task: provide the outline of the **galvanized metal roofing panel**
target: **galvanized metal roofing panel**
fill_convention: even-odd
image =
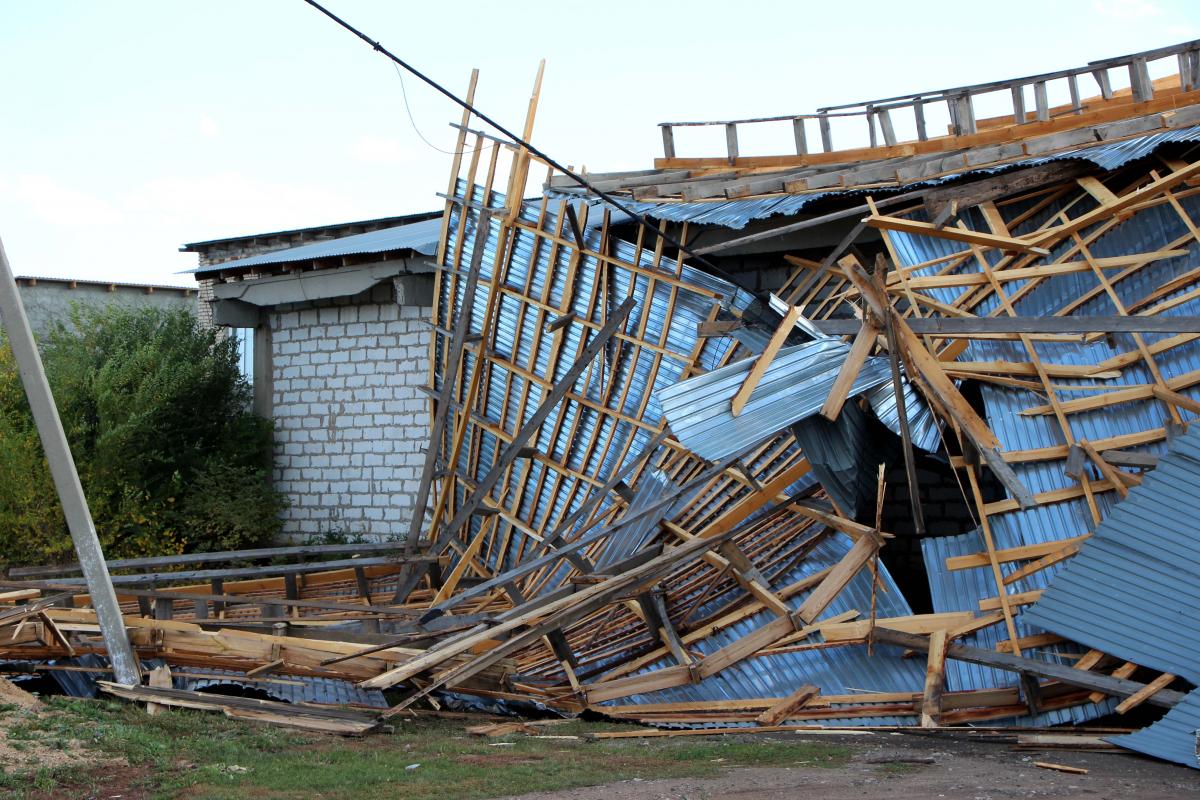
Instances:
[[[435,254],[443,220],[439,217],[427,220],[298,246],[231,261],[198,267],[186,272],[197,273],[307,261],[353,255],[409,250],[428,256]]]
[[[913,446],[931,453],[937,450],[941,441],[941,421],[932,411],[921,395],[913,388],[908,380],[903,374],[903,365],[901,379],[903,400],[911,441]],[[893,384],[889,381],[866,392],[865,396],[876,416],[888,429],[899,435],[901,434],[897,399]]]
[[[849,346],[837,340],[824,339],[781,350],[768,367],[739,416],[732,416],[731,402],[752,366],[754,360],[746,359],[714,371],[660,388],[656,396],[675,436],[692,451],[711,462],[734,454],[799,420],[816,413],[825,401],[849,350]],[[851,389],[852,396],[890,380],[890,369],[885,359],[873,358],[864,363]]]
[[[1116,505],[1075,557],[1056,576],[1038,603],[1024,615],[1030,622],[1058,634],[1153,669],[1178,675],[1200,685],[1200,536],[1200,429],[1194,428],[1175,442],[1140,486],[1132,488],[1126,500]]]
[[[1147,727],[1128,735],[1106,737],[1107,741],[1125,748],[1195,768],[1200,768],[1200,758],[1197,753],[1200,728],[1200,689],[1190,693],[1161,719]]]
[[[701,365],[714,366],[735,342],[727,337],[699,340],[698,325],[710,317],[715,305],[743,307],[752,300],[747,293],[726,282],[685,267],[681,277],[698,288],[692,292],[646,273],[672,274],[654,264],[654,252],[611,237],[604,243],[612,257],[647,268],[645,272],[601,266],[591,254],[573,260],[571,248],[540,246],[537,235],[518,228],[510,243],[503,276],[506,291],[491,296],[487,285],[497,257],[499,225],[493,224],[482,239],[481,279],[472,308],[462,309],[462,281],[442,281],[438,325],[447,329],[460,314],[467,313],[470,333],[479,333],[489,309],[495,309],[494,333],[489,345],[496,355],[551,381],[560,381],[573,362],[569,356],[555,359],[555,338],[540,334],[535,315],[526,313],[517,295],[545,296],[547,304],[595,322],[626,296],[639,301],[623,327],[626,333],[662,343],[662,352],[629,347],[613,348],[577,381],[573,393],[589,402],[567,398],[562,405],[562,425],[542,425],[533,445],[576,474],[609,476],[643,449],[663,415],[654,391],[679,382],[699,347]],[[593,485],[580,492],[577,479],[562,472],[563,480],[538,480],[548,467],[536,462],[530,475],[510,474],[507,495],[521,497],[520,519],[535,529],[548,520],[563,518],[599,489]],[[549,389],[500,364],[491,364],[481,386],[488,419],[513,431],[533,414]],[[455,471],[473,483],[486,473],[500,444],[493,432],[481,427],[473,458],[469,448],[461,449]],[[473,204],[460,227],[461,207],[451,209],[447,253],[461,246],[463,262],[469,262],[477,242],[478,212]],[[554,208],[526,202],[520,215],[527,224],[555,231],[560,223]],[[596,332],[579,324],[563,328],[561,353],[578,353]],[[501,570],[516,564],[495,562],[521,550],[517,546],[485,555],[488,565]],[[601,231],[588,225],[582,233],[592,251],[601,249]],[[614,379],[630,387],[618,399],[608,395]],[[645,423],[641,426],[595,408],[608,408]],[[469,354],[461,374],[470,375],[477,366]],[[465,483],[455,483],[461,502],[468,490]],[[592,440],[610,442],[609,447],[589,448]],[[493,192],[488,204],[495,207],[502,199]],[[526,534],[513,528],[513,541],[519,541]],[[479,190],[474,191],[472,204],[483,203]],[[468,523],[474,532],[481,523],[477,518]],[[525,419],[518,418],[523,395]],[[543,590],[554,589],[555,581],[547,581]],[[700,289],[721,295],[716,300]]]
[[[225,686],[235,686],[245,690],[263,692],[280,701],[296,704],[309,703],[332,705],[353,705],[374,708],[387,708],[388,704],[380,690],[366,690],[349,681],[313,677],[295,676],[248,680],[244,673],[233,671],[200,667],[187,667],[187,677],[176,677],[173,682],[177,689],[203,691]],[[203,675],[212,677],[192,677],[197,675]]]

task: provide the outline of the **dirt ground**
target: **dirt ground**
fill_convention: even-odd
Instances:
[[[1010,798],[1093,798],[1097,800],[1200,800],[1200,771],[1123,752],[1014,751],[1009,745],[912,734],[879,733],[868,736],[821,736],[819,742],[844,744],[854,750],[850,766],[831,768],[736,768],[712,779],[634,780],[592,787],[514,796],[504,800],[749,800],[780,800],[803,797],[818,800],[923,800],[934,798],[953,800],[1000,800]],[[1037,760],[1089,769],[1086,775],[1070,774],[1034,767]]]

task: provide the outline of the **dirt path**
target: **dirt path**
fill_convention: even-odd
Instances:
[[[1200,800],[1200,772],[1121,752],[1017,752],[1003,745],[900,734],[880,734],[870,737],[820,737],[821,742],[845,744],[855,752],[848,766],[836,768],[809,767],[732,769],[718,778],[651,781],[626,781],[596,787],[523,795],[506,800],[789,800],[797,797],[816,800],[919,800],[942,798],[949,800],[1005,800],[1009,798],[1093,798],[1100,800]],[[1034,767],[1033,761],[1046,761],[1089,769],[1086,775],[1067,774]]]

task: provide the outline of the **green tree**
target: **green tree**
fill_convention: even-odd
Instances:
[[[279,533],[283,499],[268,486],[271,423],[249,412],[250,390],[238,371],[237,342],[201,325],[185,310],[77,307],[67,324],[60,323],[43,338],[42,357],[106,555],[113,558],[252,547],[268,543]],[[0,557],[11,564],[70,559],[72,550],[9,347],[0,352]]]

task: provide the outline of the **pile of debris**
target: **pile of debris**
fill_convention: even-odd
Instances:
[[[650,171],[590,174],[581,188],[526,149],[462,123],[443,214],[429,384],[433,426],[411,534],[402,545],[354,546],[349,560],[114,576],[137,655],[175,669],[175,689],[101,687],[141,701],[188,705],[181,671],[226,670],[229,682],[347,680],[362,690],[400,689],[385,712],[333,712],[311,725],[360,729],[426,701],[599,713],[667,728],[788,729],[803,726],[1075,725],[1147,704],[1172,709],[1158,722],[1112,743],[1197,767],[1200,576],[1200,430],[1189,430],[1200,400],[1200,41],[1056,73],[763,120],[664,124],[665,155]],[[77,580],[61,569],[10,575],[13,591],[54,593],[7,613],[0,658],[46,668],[103,647]],[[782,123],[795,136],[795,155],[742,156],[738,126]],[[724,126],[729,150],[717,159],[676,156],[675,131],[702,124]],[[109,563],[114,571],[296,556],[286,549]],[[833,150],[832,122],[867,121],[870,147]],[[996,92],[1014,102],[1010,116],[975,119],[974,99]],[[534,168],[547,168],[538,198],[524,201]],[[945,103],[948,133],[931,136],[932,113]],[[1167,59],[1179,69],[1153,81],[1146,65]],[[900,115],[913,114],[914,140],[899,140]],[[808,152],[811,127],[818,127],[824,150]],[[1054,87],[1069,91],[1070,103],[1049,105]],[[524,133],[531,134],[539,94],[535,88]],[[277,711],[242,707],[230,713],[265,716]],[[309,547],[302,557],[350,553]]]

